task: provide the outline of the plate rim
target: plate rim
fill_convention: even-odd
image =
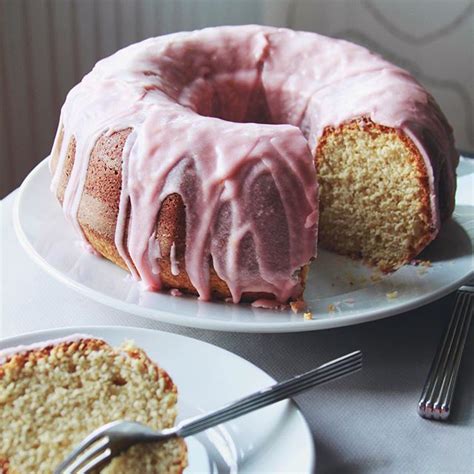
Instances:
[[[51,265],[38,253],[29,240],[21,226],[20,205],[28,189],[29,184],[39,175],[48,164],[48,156],[34,167],[22,183],[13,205],[13,223],[16,234],[20,243],[30,257],[46,272],[62,283],[88,298],[114,309],[158,321],[179,326],[218,331],[249,333],[287,333],[313,331],[343,327],[375,321],[407,312],[438,300],[455,290],[474,275],[474,269],[469,273],[450,282],[441,287],[434,293],[429,293],[411,300],[396,303],[392,302],[390,306],[372,309],[367,312],[345,315],[339,315],[334,318],[265,323],[261,321],[253,322],[241,322],[212,319],[201,319],[185,315],[178,315],[156,308],[151,315],[148,309],[135,304],[126,302],[100,292],[72,279]]]
[[[107,325],[94,325],[92,326],[71,326],[57,327],[26,332],[4,338],[0,338],[0,350],[26,343],[21,339],[28,339],[33,336],[45,336],[45,340],[55,337],[61,337],[68,332],[72,334],[77,333],[94,335],[94,331],[108,331],[117,332],[133,330],[139,333],[158,334],[163,337],[184,341],[190,341],[225,353],[230,357],[234,358],[246,368],[254,370],[262,376],[267,379],[270,385],[277,382],[271,375],[257,365],[241,356],[229,350],[203,340],[189,336],[161,330],[131,326],[119,325],[115,326]],[[300,425],[300,429],[311,447],[307,471],[309,473],[314,473],[317,466],[317,456],[316,441],[306,419],[298,405],[293,399],[287,399],[287,406],[294,411],[298,418]],[[9,345],[12,341],[14,345]]]

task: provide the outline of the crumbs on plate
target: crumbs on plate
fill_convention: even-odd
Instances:
[[[336,307],[335,305],[331,303],[332,304],[328,304],[327,309],[327,310],[329,313],[333,313],[336,312]]]
[[[418,267],[416,271],[417,275],[421,277],[427,273],[428,273],[428,269],[432,267],[432,264],[430,260],[413,259],[408,263],[413,266]]]
[[[374,283],[376,283],[382,280],[382,275],[378,273],[375,273],[370,276],[370,280]]]
[[[386,296],[388,300],[392,300],[398,298],[398,291],[394,291],[386,293]]]
[[[293,313],[297,314],[302,313],[303,313],[303,319],[306,320],[312,320],[313,318],[313,313],[309,310],[305,301],[301,299],[296,301],[290,302],[290,307]]]
[[[428,273],[428,268],[426,267],[420,267],[422,268],[417,268],[416,272],[418,276],[422,276]]]
[[[425,267],[427,268],[432,267],[432,264],[430,260],[412,259],[409,263],[410,265],[417,266]]]

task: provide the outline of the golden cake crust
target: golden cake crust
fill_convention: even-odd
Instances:
[[[115,230],[119,208],[122,174],[122,152],[131,129],[126,129],[99,138],[91,153],[84,189],[78,212],[78,221],[86,237],[93,248],[103,256],[126,270],[127,266],[119,254],[114,242]],[[409,244],[407,249],[392,262],[378,261],[359,252],[338,248],[330,238],[325,238],[325,232],[320,232],[320,243],[327,248],[357,259],[361,259],[385,272],[390,272],[417,256],[431,240],[435,231],[430,203],[430,192],[429,179],[423,158],[412,140],[400,130],[377,124],[366,118],[362,118],[334,127],[327,127],[319,141],[315,156],[316,169],[320,168],[324,149],[328,141],[358,129],[364,130],[368,137],[375,138],[380,135],[395,136],[403,143],[417,181],[417,191],[413,197],[419,202],[419,224],[422,228]],[[159,260],[160,274],[164,290],[176,288],[185,293],[197,294],[187,274],[185,266],[186,236],[186,210],[180,195],[172,193],[164,201],[158,214],[155,234],[162,256]],[[65,191],[74,161],[76,148],[74,138],[72,138],[69,147],[57,190],[57,197],[62,204]],[[213,299],[226,299],[231,297],[227,284],[219,278],[210,261],[210,281]],[[443,188],[441,176],[439,188],[440,216],[443,221],[452,215],[455,199]],[[260,298],[273,299],[273,295],[262,293],[244,293],[242,301],[252,301]],[[179,269],[179,275],[172,274],[171,249],[174,242],[175,248],[175,260]],[[303,292],[308,270],[308,265],[300,271],[301,288]],[[53,173],[57,164],[57,154],[52,154],[52,167]],[[127,230],[123,239],[127,240]],[[324,206],[324,199],[319,203]]]

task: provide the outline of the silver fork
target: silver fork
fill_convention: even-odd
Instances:
[[[454,310],[445,335],[439,345],[418,404],[418,414],[425,418],[437,420],[446,420],[450,415],[454,390],[463,352],[473,313],[474,280],[471,280],[467,285],[460,287],[457,293]]]
[[[362,351],[355,351],[288,380],[270,386],[238,400],[210,413],[182,421],[177,426],[159,431],[154,430],[137,422],[117,421],[105,425],[94,431],[82,441],[60,465],[55,471],[55,474],[88,473],[96,469],[100,469],[113,458],[133,445],[144,443],[162,441],[175,437],[187,437],[266,406],[273,404],[310,388],[356,372],[362,368]]]

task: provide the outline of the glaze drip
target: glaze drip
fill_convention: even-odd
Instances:
[[[379,124],[399,129],[412,139],[424,158],[430,180],[433,238],[440,229],[436,193],[438,170],[447,163],[451,175],[450,185],[454,186],[453,172],[458,158],[454,149],[451,129],[429,95],[409,74],[359,46],[313,34],[260,26],[214,28],[153,38],[128,47],[99,62],[69,94],[61,112],[60,126],[53,147],[59,158],[52,183],[55,191],[65,163],[68,145],[74,136],[76,144],[76,159],[66,188],[63,205],[66,214],[82,234],[77,218],[91,150],[101,135],[131,128],[122,155],[122,184],[115,238],[116,248],[134,276],[150,289],[161,289],[159,262],[162,253],[155,235],[157,217],[164,199],[175,192],[181,196],[186,210],[186,237],[185,270],[202,299],[210,299],[209,270],[211,261],[216,273],[228,286],[234,302],[238,302],[246,291],[273,294],[279,303],[302,293],[297,272],[316,255],[318,194],[313,160],[319,138],[325,129],[359,117],[367,117]]]
[[[171,270],[172,275],[177,276],[179,275],[179,267],[178,263],[176,259],[176,246],[174,242],[173,242],[171,246],[170,254]]]

